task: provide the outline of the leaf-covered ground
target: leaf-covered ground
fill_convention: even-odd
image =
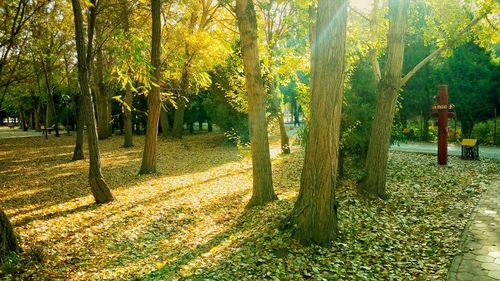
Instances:
[[[251,167],[249,159],[241,156],[237,149],[224,143],[224,136],[217,134],[187,136],[184,140],[159,141],[158,175],[137,176],[144,138],[136,137],[136,147],[129,149],[121,148],[122,137],[101,141],[103,173],[116,198],[115,203],[95,205],[87,183],[88,160],[70,162],[74,138],[65,136],[58,138],[32,138],[0,140],[0,205],[10,217],[20,237],[24,251],[19,262],[11,265],[5,278],[40,280],[112,280],[123,279],[156,280],[419,280],[444,280],[453,255],[457,252],[461,233],[481,193],[491,177],[499,172],[499,163],[487,159],[480,162],[463,161],[452,157],[449,168],[437,167],[435,156],[395,152],[391,153],[388,190],[392,197],[386,201],[367,201],[357,197],[353,181],[344,181],[338,190],[341,235],[339,241],[328,248],[302,247],[292,240],[289,233],[277,229],[291,209],[298,191],[303,152],[298,148],[289,156],[278,156],[278,143],[273,143],[273,173],[275,187],[280,201],[245,212],[244,208],[251,195]]]

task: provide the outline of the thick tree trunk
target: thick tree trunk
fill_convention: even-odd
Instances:
[[[251,207],[257,205],[262,205],[277,199],[277,197],[273,189],[272,174],[267,129],[265,94],[262,81],[259,55],[257,39],[258,40],[256,16],[254,5],[252,0],[236,0],[236,11],[241,40],[240,44],[243,60],[248,100],[249,122],[251,149],[253,172],[253,189],[252,198],[246,207]]]
[[[389,5],[389,22],[387,59],[384,68],[381,79],[377,87],[377,102],[375,114],[372,127],[366,165],[367,173],[367,177],[364,186],[364,190],[370,195],[382,198],[386,198],[386,182],[387,164],[389,149],[391,130],[395,112],[395,106],[401,83],[401,76],[403,63],[404,47],[404,36],[406,28],[406,24],[408,5],[408,0],[390,0]]]
[[[301,186],[298,198],[288,222],[291,227],[295,226],[294,237],[298,239],[305,244],[314,243],[322,245],[327,245],[337,237],[338,230],[337,221],[337,206],[335,191],[339,151],[340,121],[343,95],[345,46],[346,38],[347,8],[347,0],[320,0],[318,4],[317,23],[317,36],[322,39],[315,44],[314,73],[311,97],[311,116],[309,133],[301,179]]]
[[[101,140],[109,138],[109,120],[108,113],[109,101],[107,89],[104,79],[104,59],[103,54],[102,47],[97,49],[96,56],[96,77],[97,83],[96,100],[96,104],[98,123],[98,135]],[[103,36],[100,33],[102,32],[99,27],[95,29],[98,31],[96,35],[99,37]]]
[[[159,87],[161,75],[160,68],[161,50],[160,46],[161,32],[161,21],[160,17],[161,13],[161,0],[151,0],[152,22],[152,32],[151,55],[151,63],[153,67],[153,73],[152,73],[154,85],[152,87],[151,91],[148,96],[148,113],[147,128],[142,163],[139,173],[141,174],[156,173],[156,146],[161,103],[160,96],[160,89]]]
[[[51,84],[51,71],[46,64],[43,58],[41,58],[42,68],[43,68],[46,85],[47,93],[47,100],[48,100],[47,104],[46,119],[46,128],[47,130],[47,126],[51,126],[54,125],[54,129],[56,137],[60,136],[59,132],[57,116],[53,95],[53,88]]]
[[[186,103],[183,97],[179,97],[177,100],[177,108],[174,113],[174,121],[172,131],[172,136],[176,138],[182,138],[183,133],[184,129],[184,119],[185,109]]]
[[[85,117],[83,113],[83,108],[81,96],[80,94],[76,94],[74,98],[75,111],[76,121],[76,142],[74,150],[72,159],[73,161],[80,160],[84,158],[83,147],[84,131],[84,127]]]
[[[0,208],[0,265],[4,263],[4,259],[9,252],[20,252],[21,249],[18,244],[17,237],[13,227],[5,213]]]
[[[133,134],[132,113],[132,104],[133,100],[132,93],[130,86],[131,85],[126,85],[124,105],[122,105],[123,116],[124,126],[124,147],[132,147],[133,145]]]
[[[27,131],[28,130],[26,114],[25,113],[24,105],[22,103],[18,105],[19,117],[20,121],[19,123],[20,127],[23,131]]]
[[[31,94],[32,106],[34,122],[34,127],[33,129],[38,132],[41,131],[40,114],[40,103],[38,97],[37,98],[33,92]]]
[[[85,44],[83,22],[80,0],[72,0],[75,25],[75,37],[77,53],[78,74],[82,96],[87,129],[90,165],[89,170],[89,181],[93,195],[97,203],[105,203],[115,200],[103,177],[101,170],[100,157],[94,108],[89,86],[89,74],[88,70],[90,65],[90,59],[92,52],[93,22],[95,19],[95,1],[93,1],[94,6],[90,8],[91,12],[89,26],[88,45],[86,49]]]
[[[123,119],[123,127],[125,132],[124,137],[124,147],[133,147],[133,129],[132,116],[133,98],[132,94],[131,86],[127,84],[125,90],[125,97],[124,102],[126,103],[122,105]],[[129,5],[128,0],[120,0],[121,7],[122,11],[123,29],[126,37],[130,36],[129,35]]]
[[[161,110],[160,117],[160,121],[162,128],[162,137],[166,138],[170,136],[172,132],[172,128],[170,126],[168,114],[165,107],[162,107]]]
[[[281,107],[276,90],[274,78],[271,79],[270,91],[271,91],[273,107],[278,121],[280,130],[280,134],[281,150],[283,154],[289,154],[290,150],[289,139],[287,134]]]

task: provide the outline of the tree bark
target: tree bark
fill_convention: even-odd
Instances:
[[[89,22],[88,37],[89,38],[87,47],[85,47],[83,21],[82,12],[80,4],[80,0],[72,0],[75,26],[75,37],[77,53],[78,74],[83,101],[85,117],[87,125],[87,131],[90,163],[89,172],[89,181],[93,195],[97,203],[105,203],[115,200],[104,179],[101,171],[100,156],[94,108],[89,86],[89,74],[88,70],[90,66],[90,58],[92,53],[93,21],[95,21],[95,1],[92,1],[91,13]]]
[[[15,252],[17,253],[21,251],[21,249],[18,244],[17,237],[13,227],[5,213],[0,208],[0,265],[3,264],[5,258],[9,252]]]
[[[183,133],[184,129],[184,119],[185,109],[186,103],[183,97],[179,97],[177,100],[177,107],[174,113],[174,121],[172,131],[172,136],[176,138],[182,138]]]
[[[170,126],[168,114],[165,107],[162,107],[161,110],[160,117],[160,121],[162,128],[162,137],[166,138],[170,136],[172,133],[172,129]]]
[[[408,4],[408,0],[390,0],[389,5],[389,28],[387,40],[388,44],[387,57],[381,79],[377,86],[377,101],[368,150],[366,166],[367,172],[367,176],[364,186],[364,191],[371,196],[377,196],[381,198],[386,198],[386,183],[387,163],[392,125],[395,113],[395,105],[400,90],[404,50],[404,36],[406,27]]]
[[[24,131],[27,131],[29,127],[27,125],[27,120],[25,112],[24,106],[21,102],[18,107],[20,123],[19,121],[20,128]]]
[[[318,40],[314,46],[315,51],[311,100],[311,115],[309,132],[304,163],[301,178],[301,186],[298,198],[288,222],[290,226],[295,226],[294,237],[305,244],[315,243],[321,245],[327,245],[338,236],[337,215],[337,205],[335,191],[339,153],[340,124],[343,93],[345,44],[346,40],[347,6],[347,0],[320,0],[318,4],[317,21],[317,36]]]
[[[97,49],[96,56],[96,78],[97,82],[96,103],[98,127],[98,135],[101,140],[109,138],[109,119],[108,114],[109,100],[107,88],[104,79],[104,74],[105,68],[103,51],[101,46]],[[97,23],[96,30],[96,35],[98,40],[102,40],[102,29]]]
[[[131,88],[131,86],[127,84],[125,90],[125,96],[124,100],[125,104],[122,105],[123,119],[123,125],[125,134],[124,135],[124,147],[133,147],[133,126],[132,119],[133,95]],[[129,36],[129,5],[128,0],[121,0],[120,2],[122,10],[123,28],[126,38]]]
[[[53,88],[51,82],[51,69],[47,65],[43,57],[39,57],[41,62],[45,80],[46,84],[47,96],[48,103],[47,101],[46,122],[46,131],[48,126],[54,125],[55,136],[58,137],[60,136],[59,132],[57,116],[53,95]]]
[[[160,90],[159,86],[161,78],[160,66],[161,52],[160,44],[161,34],[161,21],[160,17],[161,13],[161,0],[151,0],[152,22],[151,62],[153,69],[152,77],[154,83],[148,96],[148,115],[146,136],[141,168],[140,169],[139,174],[147,174],[156,172],[156,146],[161,103],[160,98]]]
[[[131,147],[134,145],[133,142],[133,135],[132,112],[132,106],[133,98],[131,89],[130,85],[126,84],[125,95],[125,101],[124,99],[125,104],[123,105],[122,106],[123,115],[124,127],[124,147]]]
[[[184,118],[185,112],[186,102],[185,98],[189,96],[189,65],[185,62],[181,79],[181,93],[177,100],[177,108],[174,114],[174,121],[172,131],[172,136],[176,138],[182,138],[183,133],[184,129]],[[186,50],[186,55],[189,55]]]
[[[73,154],[72,160],[75,161],[79,160],[84,159],[83,147],[84,141],[84,129],[85,117],[83,113],[83,108],[81,95],[80,94],[76,94],[74,98],[75,111],[76,121],[76,142]]]
[[[253,2],[252,0],[236,0],[236,12],[240,36],[240,44],[243,60],[248,100],[249,124],[252,160],[253,172],[253,190],[252,197],[246,207],[251,207],[257,205],[263,205],[277,199],[277,197],[273,189],[272,175],[267,128],[265,94],[262,81],[257,38],[258,40],[256,15]]]
[[[280,136],[281,150],[283,154],[289,154],[290,150],[289,139],[287,134],[281,107],[276,90],[275,83],[275,79],[271,77],[270,88],[272,99],[273,106],[279,124],[280,132]]]

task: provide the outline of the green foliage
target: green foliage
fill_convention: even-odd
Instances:
[[[489,119],[493,117],[494,109],[500,102],[499,98],[500,92],[500,66],[491,62],[491,57],[488,52],[474,43],[470,42],[456,49],[452,56],[443,61],[437,68],[439,80],[437,81],[449,85],[449,102],[455,104],[456,117],[460,122],[464,136],[470,136],[474,123]]]
[[[494,140],[495,134],[494,125],[495,121],[494,119],[481,122],[475,125],[473,129],[472,138],[477,139],[480,144],[485,144],[489,145],[494,144],[498,145],[500,141],[500,118],[497,118],[496,123],[497,123],[496,128],[496,143]]]
[[[348,85],[345,91],[342,117],[341,124],[341,129],[342,133],[341,138],[340,148],[344,154],[351,155],[358,159],[364,159],[366,155],[371,132],[372,116],[374,115],[376,86],[369,59],[364,59],[357,62],[352,71]]]
[[[147,93],[151,87],[151,73],[152,67],[150,63],[149,54],[145,51],[150,49],[149,43],[141,37],[129,33],[125,34],[123,31],[118,31],[113,34],[112,41],[108,44],[110,45],[107,49],[109,56],[113,57],[115,61],[111,71],[111,79],[115,81],[120,85],[122,90],[128,85],[133,92]]]
[[[402,125],[400,123],[394,122],[392,128],[390,142],[391,144],[395,144],[397,145],[402,142],[406,142],[407,140],[407,138],[404,132],[403,131]]]
[[[304,123],[303,125],[298,128],[297,133],[297,143],[303,147],[305,147],[307,143],[308,139],[309,129],[308,123]]]
[[[249,135],[247,111],[246,91],[244,85],[244,79],[240,56],[236,48],[232,55],[228,57],[225,64],[217,66],[211,74],[212,80],[212,84],[209,89],[210,94],[204,102],[204,107],[208,117],[214,123],[224,132],[228,132],[229,139],[237,144],[244,144],[249,142]]]
[[[0,277],[4,274],[8,275],[13,274],[19,270],[21,266],[20,259],[19,255],[17,253],[13,252],[9,252],[3,259],[4,260],[0,260]]]

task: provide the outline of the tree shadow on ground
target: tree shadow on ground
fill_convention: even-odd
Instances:
[[[12,216],[17,216],[41,210],[48,207],[90,195],[90,189],[88,185],[88,160],[78,161],[71,161],[73,136],[60,138],[40,141],[24,139],[1,140],[0,149],[0,155],[5,154],[0,160],[0,166],[6,167],[5,173],[0,173],[0,178],[3,184],[0,188],[1,202],[9,214],[12,208]],[[197,135],[181,142],[189,144],[183,146],[180,141],[163,141],[158,144],[160,173],[141,177],[137,176],[142,150],[135,146],[134,150],[119,148],[116,144],[122,140],[117,138],[101,141],[102,160],[103,172],[105,179],[112,190],[129,188],[146,181],[173,176],[183,176],[240,160],[236,148],[228,149],[220,135],[209,136],[205,135]],[[180,160],[164,164],[162,158],[169,160],[176,159]],[[28,155],[28,159],[23,159]]]

